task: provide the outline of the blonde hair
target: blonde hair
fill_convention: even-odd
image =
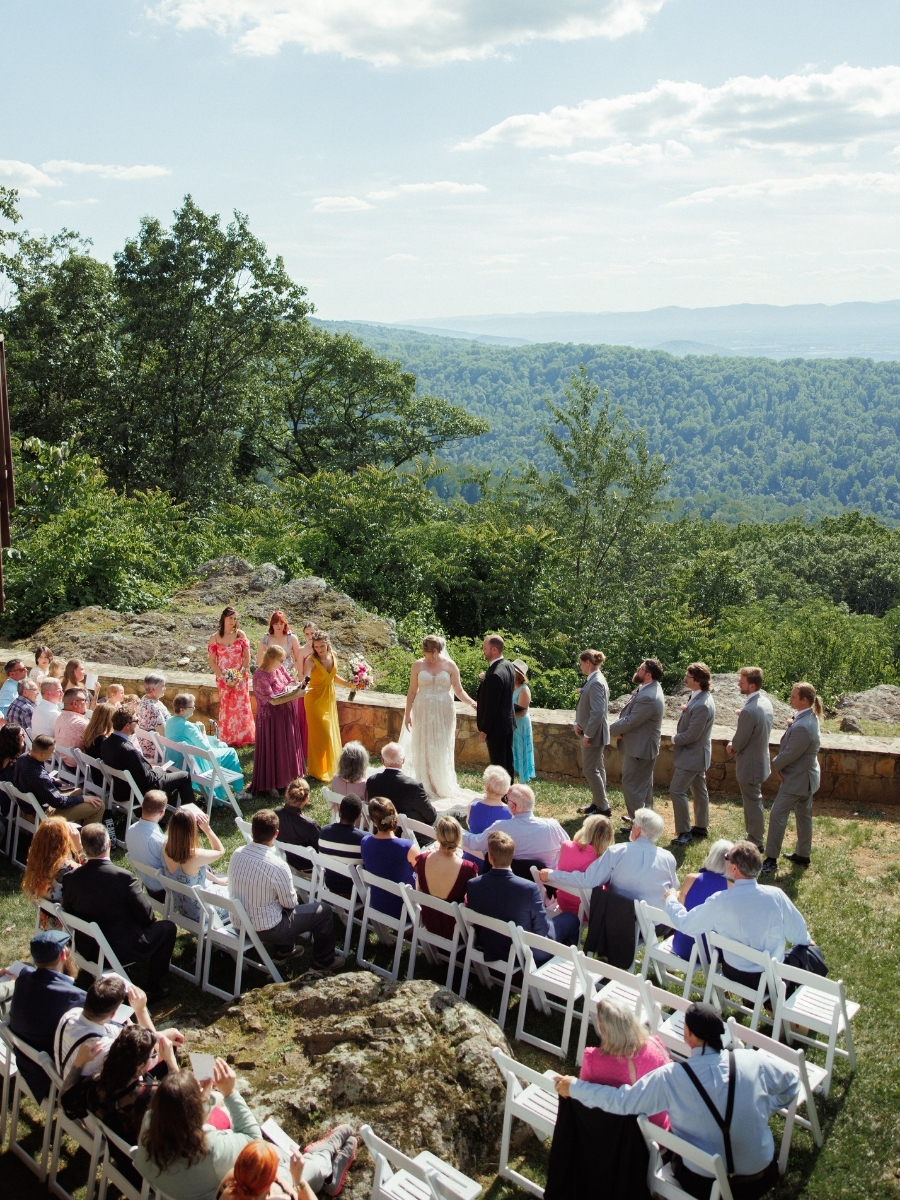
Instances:
[[[442,849],[454,851],[460,846],[462,837],[462,829],[458,822],[451,816],[440,816],[435,825],[436,838]]]
[[[286,656],[284,649],[277,645],[272,645],[267,648],[260,664],[260,669],[267,671],[274,669],[275,665],[280,664]]]
[[[801,698],[809,702],[817,718],[821,718],[824,714],[824,710],[820,699],[817,694],[815,687],[809,682],[802,681],[794,684]]]
[[[599,859],[613,841],[614,835],[612,825],[608,817],[601,814],[592,814],[586,818],[581,827],[573,836],[573,841],[577,844],[583,846],[592,845]]]
[[[82,735],[80,746],[82,750],[88,751],[95,740],[100,737],[108,736],[113,729],[112,717],[116,710],[115,705],[105,702],[97,705]]]
[[[596,1029],[601,1041],[601,1051],[605,1054],[612,1056],[634,1057],[648,1040],[649,1032],[638,1020],[632,1007],[620,999],[610,998],[598,1000],[596,1011]]]

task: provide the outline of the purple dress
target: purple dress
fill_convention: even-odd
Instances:
[[[253,676],[253,691],[257,701],[256,724],[256,741],[252,779],[249,790],[254,793],[283,789],[295,778],[304,774],[305,768],[301,727],[296,702],[272,706],[270,696],[283,692],[296,683],[282,665],[273,672],[267,672],[258,667]]]

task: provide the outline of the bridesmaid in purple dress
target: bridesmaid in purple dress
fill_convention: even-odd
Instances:
[[[292,779],[305,774],[305,767],[301,731],[296,702],[272,703],[272,697],[297,686],[283,663],[285,653],[282,647],[272,644],[266,651],[260,665],[253,674],[253,691],[257,701],[256,724],[256,740],[253,773],[249,790],[256,794],[285,789]]]

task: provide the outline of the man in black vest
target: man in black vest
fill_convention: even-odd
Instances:
[[[486,742],[490,763],[502,766],[513,778],[513,735],[515,728],[515,715],[513,701],[513,694],[515,686],[515,671],[513,665],[504,659],[505,641],[500,635],[491,635],[483,641],[483,655],[490,664],[481,682],[476,696],[477,708],[476,722],[481,742]]]

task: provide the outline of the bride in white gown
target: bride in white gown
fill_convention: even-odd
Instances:
[[[405,773],[422,782],[428,796],[438,812],[446,812],[461,805],[467,805],[477,794],[460,788],[457,781],[455,767],[455,747],[456,715],[453,696],[475,708],[475,702],[463,689],[457,664],[445,654],[445,639],[430,635],[423,640],[423,657],[412,665],[400,743],[406,754]]]

